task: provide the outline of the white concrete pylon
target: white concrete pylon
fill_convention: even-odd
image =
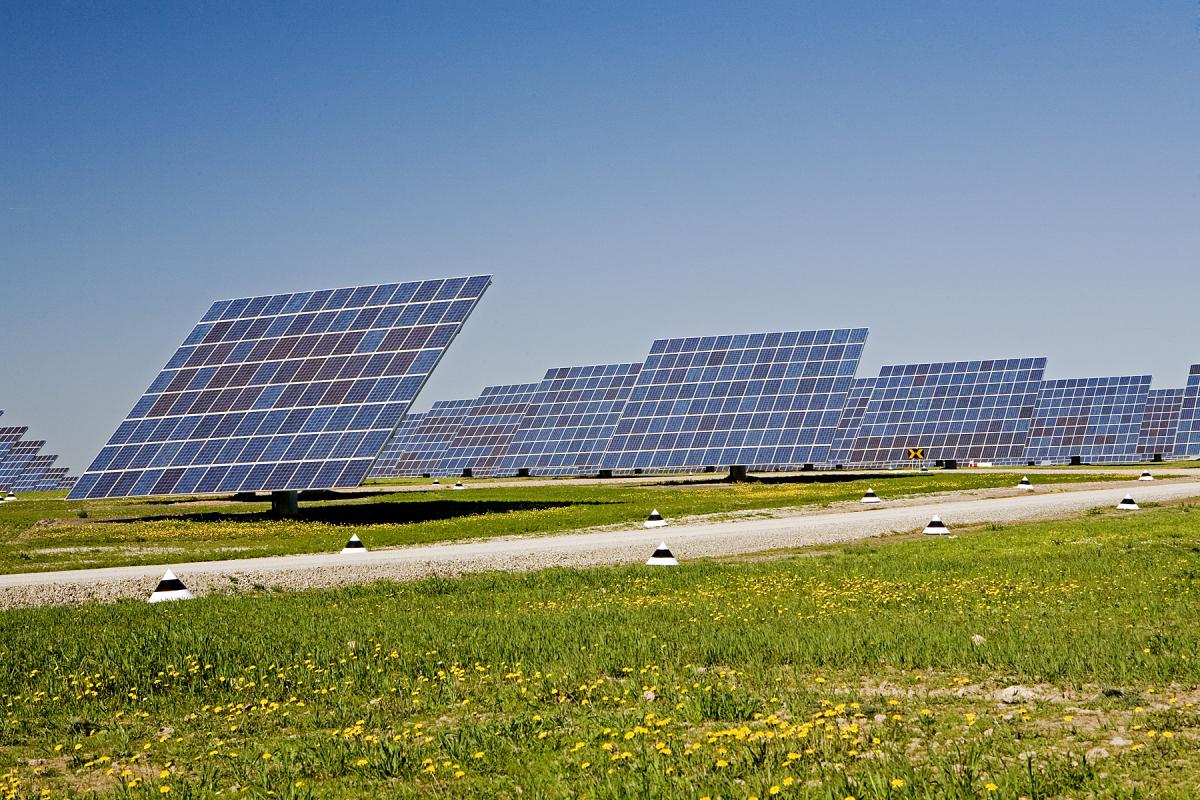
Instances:
[[[876,494],[872,488],[868,488],[860,502],[863,504],[878,504],[882,502],[880,498]]]
[[[1139,510],[1139,506],[1134,500],[1131,495],[1126,495],[1116,507],[1119,510]]]
[[[650,558],[646,561],[646,565],[657,566],[678,566],[678,561],[664,541],[656,549]]]
[[[949,529],[943,522],[940,517],[935,515],[928,524],[923,531],[924,534],[933,535],[946,535],[950,533]]]
[[[455,490],[461,490],[465,489],[464,483],[463,485],[461,481],[459,481],[454,484],[452,488]]]
[[[1033,485],[1027,476],[1023,476],[1019,482],[1018,488],[1026,490],[1033,490]]]
[[[353,533],[341,552],[341,554],[364,554],[368,552],[361,540],[356,534]]]
[[[1142,481],[1152,481],[1155,479],[1149,471],[1143,471],[1137,480]]]
[[[644,522],[644,527],[648,529],[662,527],[668,523],[666,521],[661,515],[657,509],[653,509],[651,513]]]
[[[184,584],[169,568],[164,574],[148,599],[147,603],[156,603],[168,601],[195,599],[193,595]]]

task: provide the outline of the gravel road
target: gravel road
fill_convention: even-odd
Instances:
[[[1074,516],[1093,508],[1113,507],[1129,492],[1140,502],[1168,502],[1200,497],[1200,481],[1127,484],[1074,491],[1067,485],[1018,496],[917,498],[905,502],[866,509],[800,512],[786,516],[671,525],[666,528],[646,531],[641,528],[493,539],[373,551],[361,555],[315,554],[175,564],[169,566],[197,595],[272,587],[299,589],[495,570],[523,571],[553,566],[582,566],[643,562],[660,541],[666,541],[679,559],[734,555],[783,548],[832,544],[923,528],[933,514],[939,515],[949,527],[994,522],[1007,523]],[[0,608],[109,601],[147,597],[168,565],[0,575]]]

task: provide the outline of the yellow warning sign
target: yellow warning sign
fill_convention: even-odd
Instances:
[[[925,448],[921,447],[922,448],[908,448],[908,453],[907,458],[910,460],[925,460]]]

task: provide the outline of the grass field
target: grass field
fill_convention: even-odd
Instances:
[[[652,798],[1186,798],[1200,795],[1200,602],[1200,510],[1184,506],[968,532],[957,539],[881,540],[824,555],[684,564],[680,569],[613,568],[467,577],[294,594],[217,597],[154,607],[143,603],[0,613],[0,795],[15,798],[74,796],[349,798],[353,797]],[[996,694],[1016,684],[1010,704]]]
[[[1015,479],[1011,474],[935,473],[860,477],[851,474],[755,483],[643,484],[615,482],[603,485],[522,486],[517,481],[497,488],[474,488],[463,491],[369,493],[332,500],[304,501],[299,519],[281,520],[271,516],[267,502],[236,502],[231,499],[158,499],[64,502],[61,494],[26,495],[20,502],[0,504],[0,573],[235,558],[339,550],[353,530],[372,548],[514,534],[544,533],[641,521],[654,507],[671,518],[816,505],[859,499],[869,484],[890,498],[940,491],[1011,486]],[[1054,483],[1102,480],[1092,475],[1054,476]]]

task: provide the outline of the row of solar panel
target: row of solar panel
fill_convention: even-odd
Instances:
[[[370,474],[377,478],[472,474],[580,475],[607,469],[616,471],[697,469],[740,464],[759,469],[782,469],[813,465],[883,466],[923,460],[986,461],[999,464],[1091,462],[1118,463],[1200,455],[1200,442],[1176,447],[1186,395],[1200,391],[1200,375],[1195,372],[1189,389],[1151,390],[1149,375],[1043,381],[1046,359],[1038,358],[884,366],[877,378],[837,378],[821,383],[739,381],[730,374],[722,385],[700,373],[669,376],[647,367],[674,352],[701,356],[719,340],[742,343],[818,338],[863,341],[866,333],[849,330],[656,341],[648,362],[550,369],[541,383],[486,387],[477,400],[443,401],[404,425],[389,443]],[[805,369],[809,362],[787,362],[787,367]],[[848,356],[856,368],[861,346]]]
[[[42,440],[25,440],[21,438],[29,431],[27,426],[6,426],[0,428],[0,492],[52,491],[72,488],[76,479],[68,475],[69,469],[52,467],[58,455],[44,455],[40,453],[46,442]]]
[[[412,402],[488,286],[488,275],[217,301],[192,330],[71,492],[74,497],[354,487],[373,464],[376,476],[478,473],[584,474],[600,470],[670,470],[732,465],[773,469],[844,463],[870,465],[903,462],[911,452],[932,459],[1013,461],[1066,459],[1123,460],[1148,455],[1179,456],[1200,450],[1200,424],[1194,422],[1200,369],[1184,391],[1150,395],[1148,377],[1044,382],[1044,357],[885,366],[874,379],[855,378],[869,331],[855,328],[659,339],[642,362],[551,369],[540,382],[487,387],[477,399],[439,402],[426,414],[406,415]]]

